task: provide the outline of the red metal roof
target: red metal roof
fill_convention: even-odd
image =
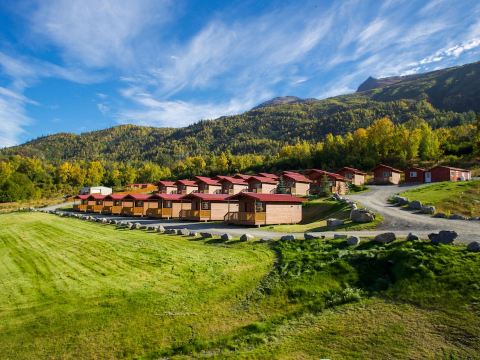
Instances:
[[[88,195],[89,200],[90,199],[99,200],[103,200],[105,197],[105,195],[99,194],[92,194]]]
[[[161,199],[169,201],[179,201],[185,195],[179,194],[165,194],[157,193],[155,194],[150,196],[149,200],[160,199]]]
[[[279,179],[279,176],[275,175],[276,174],[262,172],[257,174],[260,175],[258,176],[265,177],[277,180]]]
[[[242,192],[234,195],[229,196],[227,200],[237,200],[241,198],[249,198],[257,201],[266,202],[276,202],[297,203],[301,203],[307,200],[288,194],[266,194],[247,192]]]
[[[246,179],[232,177],[230,176],[225,176],[219,175],[215,178],[218,178],[221,183],[223,181],[228,182],[234,184],[244,185],[248,185],[248,183],[244,180]]]
[[[173,181],[162,180],[157,182],[157,185],[161,185],[163,186],[170,187],[175,186],[175,182]]]
[[[175,184],[179,184],[187,186],[198,186],[194,180],[184,179],[180,180],[177,180],[175,183]]]
[[[90,196],[88,195],[77,195],[73,198],[75,199],[84,200],[88,198]]]
[[[241,174],[237,173],[239,174],[235,174],[234,177],[235,178],[243,179],[244,180],[249,180],[247,179],[251,177],[251,175]]]
[[[312,181],[302,174],[294,172],[287,171],[282,174],[282,175],[284,178],[288,178],[296,182],[309,183],[313,182]]]
[[[126,194],[111,194],[106,196],[105,196],[104,200],[121,200],[126,196],[128,195]]]
[[[355,168],[349,167],[344,167],[339,170],[338,169],[338,173],[342,172],[343,171],[347,172],[351,172],[355,174],[362,175],[366,175],[368,174],[364,172]]]
[[[218,180],[210,178],[211,177],[195,176],[195,179],[197,179],[197,182],[202,182],[209,185],[220,185],[220,182],[219,184]]]
[[[347,179],[346,178],[339,174],[333,173],[327,171],[316,169],[309,169],[311,170],[307,170],[307,175],[311,178],[317,179],[324,176],[324,175],[330,178],[337,180],[346,182],[351,180]]]
[[[403,173],[403,171],[392,167],[384,164],[380,164],[378,165],[373,169],[374,171],[378,169],[379,168],[384,168],[390,170],[394,172],[401,173]]]
[[[426,169],[418,167],[413,166],[408,168],[404,171],[407,172],[408,172],[412,170],[424,172],[426,171]]]
[[[230,196],[227,194],[217,194],[197,193],[191,193],[186,195],[185,195],[181,198],[184,199],[200,199],[203,201],[226,201],[226,198]]]
[[[142,201],[148,200],[152,195],[150,194],[128,194],[122,199],[130,199]]]
[[[247,181],[249,182],[253,180],[255,180],[262,183],[275,184],[279,183],[278,182],[278,181],[272,178],[265,177],[261,176],[251,176]]]
[[[440,165],[439,165],[432,167],[430,170],[430,171],[436,168],[447,168],[451,170],[466,172],[470,172],[470,170],[459,168],[448,166]]]

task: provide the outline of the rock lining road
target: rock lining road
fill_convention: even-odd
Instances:
[[[468,243],[475,240],[480,242],[480,221],[455,220],[441,219],[405,210],[388,203],[388,198],[395,194],[419,186],[392,186],[370,186],[368,191],[350,195],[346,197],[371,210],[379,214],[384,218],[384,222],[374,230],[344,231],[343,230],[311,233],[332,237],[336,234],[342,234],[350,236],[370,237],[385,232],[395,232],[399,238],[405,237],[408,233],[412,232],[423,238],[427,238],[428,234],[442,230],[454,230],[459,234],[458,241]],[[189,222],[183,221],[124,217],[94,214],[89,215],[96,217],[113,218],[119,220],[153,226],[161,225],[167,228],[180,229],[184,228],[199,232],[209,232],[216,235],[227,233],[238,236],[248,232],[255,236],[275,239],[288,234],[292,234],[299,238],[303,238],[303,233],[287,233],[268,231],[268,228],[250,228],[225,224],[218,222]],[[47,207],[42,210],[55,210],[70,204],[61,204]]]

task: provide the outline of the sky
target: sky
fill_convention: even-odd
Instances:
[[[166,127],[182,127],[200,120],[241,113],[272,97],[292,95],[304,98],[324,98],[352,92],[369,76],[380,77],[418,73],[480,60],[480,2],[476,0],[421,0],[417,1],[387,0],[298,1],[154,0],[0,0],[0,148],[15,145],[42,136],[59,132],[80,133],[122,124],[130,124]]]

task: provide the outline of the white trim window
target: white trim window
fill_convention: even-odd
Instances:
[[[410,174],[411,179],[412,178],[416,178],[417,176],[417,172],[415,171],[411,171]]]

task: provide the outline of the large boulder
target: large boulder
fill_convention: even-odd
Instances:
[[[380,234],[376,236],[375,235],[374,241],[380,243],[388,243],[392,242],[396,240],[396,236],[395,233],[391,232],[388,232]]]
[[[409,233],[406,238],[407,241],[415,241],[419,240],[419,236],[413,233]]]
[[[229,241],[233,240],[233,236],[230,234],[226,233],[221,235],[221,239],[225,241]]]
[[[291,234],[287,234],[289,235],[285,235],[280,238],[281,241],[291,241],[295,240],[295,236]]]
[[[356,236],[351,236],[349,237],[348,237],[346,241],[348,245],[355,245],[355,246],[360,244],[360,238]]]
[[[198,233],[194,231],[191,231],[189,235],[189,236],[194,237],[198,237]]]
[[[311,233],[304,233],[304,238],[305,240],[316,239],[324,238],[324,236]]]
[[[467,245],[467,250],[473,252],[480,252],[480,242],[476,241],[473,241]]]
[[[176,234],[176,230],[174,229],[167,229],[163,232],[166,234]]]
[[[353,209],[350,213],[350,218],[352,222],[357,223],[366,223],[374,221],[375,217],[374,213],[366,209]]]
[[[404,197],[398,196],[400,195],[396,195],[392,197],[392,202],[400,206],[403,206],[408,204],[409,203],[408,199],[407,199]]]
[[[438,233],[432,233],[428,235],[428,237],[431,241],[431,243],[436,244],[450,244],[454,242],[454,241],[458,236],[457,232],[453,231],[443,230]]]
[[[161,233],[165,232],[165,228],[161,225],[160,224],[157,228],[157,232]]]
[[[207,239],[207,238],[211,238],[214,236],[210,233],[206,232],[201,232],[200,234],[202,238]]]
[[[240,241],[246,241],[251,240],[255,237],[253,235],[249,234],[244,234],[240,236]]]
[[[428,205],[423,205],[421,209],[421,213],[425,214],[434,215],[436,210],[434,206]]]
[[[440,218],[444,219],[448,217],[447,216],[446,214],[441,212],[438,212],[434,214],[433,217],[436,218]]]
[[[467,217],[464,216],[460,214],[453,214],[449,216],[449,219],[454,220],[467,220]]]
[[[329,219],[327,219],[327,227],[332,228],[332,227],[336,227],[344,224],[344,221],[339,219],[331,218]]]
[[[423,205],[422,204],[421,202],[417,200],[413,200],[408,203],[408,209],[413,210],[421,210]]]
[[[181,231],[181,235],[185,236],[189,236],[190,235],[190,231],[186,228],[183,228]]]

